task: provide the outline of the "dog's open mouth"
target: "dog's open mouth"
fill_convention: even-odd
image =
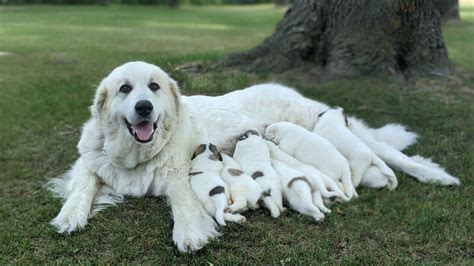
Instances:
[[[137,142],[142,143],[147,143],[153,140],[153,135],[157,127],[157,122],[153,123],[150,121],[143,121],[135,125],[130,124],[127,120],[125,120],[129,133],[134,137]]]

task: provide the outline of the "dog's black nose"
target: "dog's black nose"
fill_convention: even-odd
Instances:
[[[153,106],[151,102],[147,100],[141,100],[136,103],[135,108],[136,111],[140,116],[145,117],[149,115],[153,110]]]

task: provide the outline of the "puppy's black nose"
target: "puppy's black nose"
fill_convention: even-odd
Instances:
[[[147,117],[153,110],[153,106],[151,102],[147,100],[141,100],[137,102],[135,106],[135,109],[138,114],[143,117]]]

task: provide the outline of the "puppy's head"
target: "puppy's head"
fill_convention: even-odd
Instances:
[[[207,144],[200,144],[196,149],[191,158],[193,171],[197,170],[205,172],[208,171],[219,171],[223,165],[223,160],[222,156],[218,150],[216,146],[211,143]]]
[[[200,144],[192,155],[191,160],[194,160],[198,158],[204,157],[211,160],[216,161],[221,161],[223,160],[222,156],[218,150],[216,146],[211,143],[207,144]]]
[[[273,142],[277,144],[279,144],[280,141],[282,137],[282,135],[286,134],[291,128],[294,125],[288,122],[278,122],[270,125],[266,128],[264,136],[265,139]]]
[[[321,122],[329,122],[335,124],[342,124],[347,125],[348,123],[347,117],[342,107],[336,107],[327,110],[323,112],[318,115],[319,116],[318,123]]]
[[[152,143],[155,137],[155,132],[160,130],[164,131],[169,130],[171,121],[166,121],[172,118],[176,119],[179,109],[179,94],[176,82],[158,67],[144,62],[130,62],[116,68],[103,80],[97,90],[95,97],[93,106],[91,107],[92,115],[101,121],[103,127],[112,128],[117,131],[123,131],[135,142],[139,144]]]
[[[252,136],[255,136],[260,137],[260,133],[259,135],[258,131],[254,130],[248,130],[246,131],[237,137],[236,141],[239,142],[239,141],[243,141],[247,139]]]

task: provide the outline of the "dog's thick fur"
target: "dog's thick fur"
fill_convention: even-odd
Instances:
[[[180,252],[190,252],[202,248],[210,238],[218,235],[215,222],[206,212],[192,191],[190,186],[188,173],[191,165],[191,156],[198,145],[204,141],[213,143],[220,147],[231,148],[235,143],[235,137],[249,128],[255,128],[262,134],[265,125],[280,121],[285,121],[297,124],[309,130],[313,128],[318,119],[317,115],[329,107],[325,104],[305,98],[292,89],[276,84],[263,84],[232,92],[218,97],[202,96],[180,97],[176,82],[158,67],[142,62],[130,62],[115,69],[100,83],[91,109],[92,117],[84,126],[78,146],[80,156],[70,171],[62,177],[54,179],[50,182],[50,188],[66,200],[58,215],[51,222],[60,233],[71,233],[84,227],[91,216],[105,204],[111,204],[122,201],[124,196],[163,195],[167,197],[171,206],[174,223],[173,240]],[[130,133],[127,123],[137,123],[134,107],[138,100],[149,100],[154,106],[149,122],[154,123],[153,138],[144,143],[138,142]],[[365,141],[385,161],[390,160],[391,154],[380,155],[380,150],[387,146],[398,152],[393,146],[404,147],[411,143],[394,143],[392,139],[379,139],[375,142],[374,136],[368,133]],[[404,171],[412,163],[405,160],[392,160],[389,165]],[[456,178],[451,177],[446,179],[435,178],[443,184],[459,184]],[[127,82],[134,88],[129,94],[123,94],[119,89]],[[156,91],[150,91],[150,82],[158,84],[160,89]],[[360,129],[356,135],[362,135],[370,130],[366,127]],[[421,170],[425,181],[433,180]]]

